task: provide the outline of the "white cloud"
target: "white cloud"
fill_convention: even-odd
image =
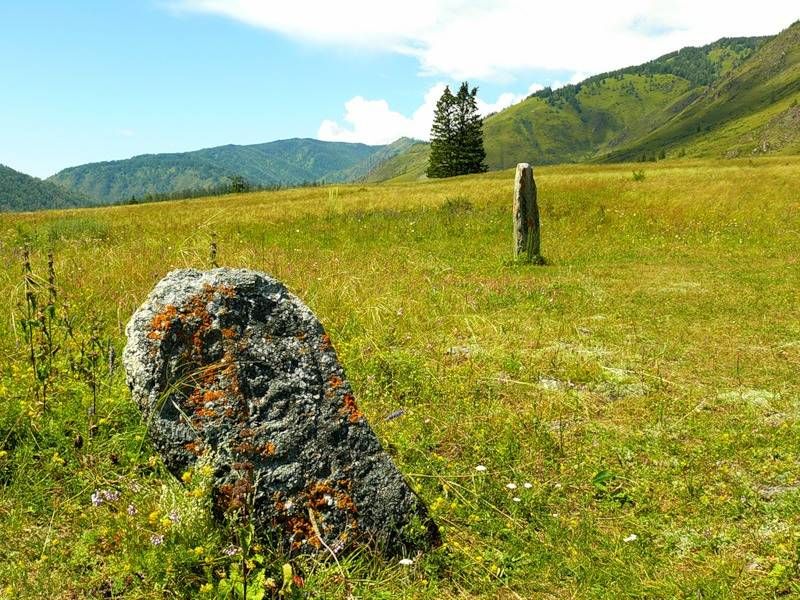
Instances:
[[[320,125],[317,136],[320,140],[331,141],[360,142],[370,144],[386,144],[404,136],[420,139],[428,139],[436,103],[444,90],[445,84],[439,83],[430,88],[426,93],[422,104],[409,118],[391,109],[386,100],[367,100],[360,96],[355,97],[345,103],[345,113],[344,120],[348,126],[343,126],[331,120],[324,120]]]
[[[796,0],[769,0],[731,5],[730,0],[618,0],[609,3],[592,0],[547,3],[528,0],[408,0],[390,3],[371,0],[308,0],[304,2],[266,2],[262,0],[168,0],[174,10],[217,14],[296,39],[312,43],[390,52],[416,57],[423,73],[455,79],[510,79],[529,70],[563,70],[590,74],[636,64],[687,45],[705,44],[724,36],[774,34],[800,17]]]
[[[424,140],[428,140],[436,104],[446,85],[438,82],[426,92],[423,102],[409,118],[391,108],[386,100],[369,100],[357,95],[345,103],[344,126],[333,120],[323,120],[316,135],[319,139],[327,141],[359,142],[370,144],[386,144],[404,136]],[[528,95],[543,88],[541,84],[531,84],[526,94],[502,93],[495,102],[486,102],[478,96],[477,103],[480,114],[485,115],[499,111],[525,99]]]

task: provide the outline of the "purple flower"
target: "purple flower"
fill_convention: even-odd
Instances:
[[[228,556],[233,556],[239,553],[240,549],[235,546],[231,545],[224,549],[223,548],[223,553]]]
[[[103,490],[102,493],[105,500],[111,502],[117,501],[120,497],[120,492],[115,490]]]
[[[129,504],[127,508],[127,514],[132,516],[136,515],[138,511],[137,511],[136,507],[132,504]]]
[[[180,516],[177,510],[173,510],[169,513],[168,517],[172,522],[176,524],[180,522]]]
[[[103,499],[101,493],[102,492],[98,490],[94,490],[96,491],[92,493],[91,498],[91,502],[93,506],[98,506],[103,503]]]
[[[153,534],[150,539],[150,543],[154,546],[158,546],[163,544],[164,540],[164,535],[162,534]]]

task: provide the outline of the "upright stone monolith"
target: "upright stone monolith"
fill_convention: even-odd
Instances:
[[[391,553],[410,551],[439,543],[437,527],[384,450],[359,409],[327,333],[311,311],[276,279],[251,270],[218,268],[209,271],[175,270],[159,282],[128,324],[124,361],[132,394],[147,420],[151,437],[169,470],[178,477],[201,460],[213,468],[212,497],[216,516],[247,515],[262,538],[289,551],[340,550],[364,544]]]
[[[523,256],[527,261],[537,264],[543,263],[540,251],[540,223],[536,187],[531,166],[527,163],[519,163],[516,170],[515,179],[513,211],[514,221],[514,258],[519,259]]]

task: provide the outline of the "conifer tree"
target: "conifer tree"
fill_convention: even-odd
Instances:
[[[455,170],[453,153],[455,132],[454,122],[455,110],[455,98],[447,85],[437,103],[432,124],[430,139],[431,147],[427,175],[431,178],[438,178],[451,176]]]
[[[446,87],[436,106],[431,133],[431,149],[427,175],[432,178],[453,176],[486,171],[482,132],[482,119],[478,112],[476,97],[478,88],[470,89],[467,82],[463,82],[455,96]]]

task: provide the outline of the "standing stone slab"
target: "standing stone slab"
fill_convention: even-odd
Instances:
[[[129,388],[148,421],[151,438],[171,472],[178,477],[203,456],[214,468],[212,494],[217,517],[247,510],[261,535],[292,551],[311,551],[327,546],[336,551],[362,543],[392,553],[438,544],[439,534],[420,499],[409,488],[362,415],[328,336],[312,312],[277,280],[252,270],[218,268],[210,271],[176,270],[159,282],[127,326],[128,343],[123,354]]]
[[[514,229],[514,258],[520,258],[525,254],[528,261],[537,264],[543,263],[540,246],[541,242],[540,218],[537,200],[537,191],[532,168],[529,163],[519,163],[516,168],[513,207]]]

